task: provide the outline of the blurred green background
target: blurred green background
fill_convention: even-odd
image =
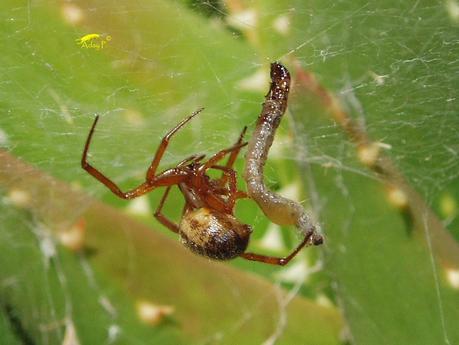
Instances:
[[[2,46],[0,69],[0,344],[459,344],[459,217],[459,125],[457,91],[459,84],[459,3],[455,1],[307,1],[205,0],[71,1],[3,1],[0,5],[0,31]],[[120,200],[79,167],[84,142],[96,113],[101,116],[90,152],[90,161],[125,190],[140,184],[161,137],[183,118],[201,106],[206,109],[175,137],[160,166],[167,169],[193,153],[211,154],[234,143],[245,124],[251,133],[269,85],[269,63],[278,59],[288,67],[294,79],[288,110],[271,149],[266,169],[268,187],[303,203],[323,228],[325,245],[304,250],[286,267],[273,267],[240,259],[222,263],[195,256],[180,245],[177,237],[155,221],[152,215],[162,194],[161,189],[133,201]],[[249,250],[279,256],[287,255],[300,239],[293,228],[272,226],[252,201],[240,200],[236,212],[240,220],[255,227]],[[164,212],[178,221],[184,200],[176,190]],[[99,33],[92,46],[77,44],[81,36]],[[240,189],[245,189],[241,174],[244,164],[242,154],[236,165]]]

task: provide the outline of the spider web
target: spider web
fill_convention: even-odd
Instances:
[[[459,147],[456,89],[458,84],[457,32],[459,5],[456,1],[378,4],[370,1],[314,4],[300,2],[227,1],[142,1],[131,3],[86,1],[28,2],[7,1],[1,5],[2,37],[8,44],[1,61],[0,146],[6,153],[0,166],[1,265],[5,267],[0,279],[0,343],[65,344],[91,343],[164,344],[327,344],[350,343],[361,344],[416,343],[420,338],[427,343],[455,344],[459,339],[455,325],[459,268],[455,252],[459,235],[457,215]],[[84,173],[79,166],[81,150],[95,113],[101,116],[90,151],[90,161],[125,190],[141,183],[160,138],[183,118],[202,106],[206,109],[174,137],[160,165],[166,169],[194,153],[212,154],[233,144],[245,124],[252,130],[269,82],[269,62],[283,60],[296,78],[288,109],[270,152],[265,175],[270,188],[303,203],[324,229],[327,241],[323,249],[304,250],[288,267],[280,268],[238,261],[222,264],[185,256],[180,247],[169,249],[166,237],[177,242],[177,237],[158,225],[151,216],[162,194],[160,190],[129,202],[116,199],[105,187]],[[255,228],[250,250],[282,256],[295,246],[299,238],[294,231],[271,224],[253,203],[242,199],[237,208],[237,218]],[[112,216],[120,221],[120,231],[90,234],[86,224],[101,224]],[[99,33],[106,45],[100,49],[79,47],[74,41],[89,33]],[[165,211],[171,219],[179,220],[183,199],[175,189]],[[148,313],[157,315],[159,307],[175,311],[155,326]],[[74,249],[81,234],[100,246]],[[144,237],[151,247],[142,247],[143,224],[150,227],[157,237]],[[244,162],[241,156],[235,167],[241,177]],[[109,240],[120,254],[107,254]],[[118,209],[108,212],[95,198]],[[174,285],[175,278],[188,285],[189,290]],[[411,291],[409,282],[419,281],[418,291]],[[396,325],[412,319],[407,331]],[[433,331],[427,336],[421,331],[429,325]],[[100,329],[90,335],[91,324]]]

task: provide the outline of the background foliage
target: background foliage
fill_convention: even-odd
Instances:
[[[6,47],[0,57],[0,344],[9,344],[427,344],[459,344],[459,263],[457,203],[459,196],[459,119],[457,115],[459,4],[453,0],[439,1],[190,1],[139,0],[135,2],[101,1],[3,1],[0,5],[0,36]],[[140,183],[160,137],[186,115],[204,105],[206,109],[174,141],[161,166],[167,167],[196,152],[212,153],[233,143],[244,124],[252,129],[268,86],[269,62],[278,59],[287,65],[295,79],[289,107],[269,156],[266,176],[270,187],[304,202],[321,224],[327,241],[322,247],[305,250],[286,268],[270,267],[237,259],[228,263],[212,262],[189,253],[151,217],[161,195],[159,190],[131,204],[118,199],[80,168],[82,147],[95,113],[102,115],[91,151],[91,161],[125,189]],[[253,251],[283,255],[299,240],[292,229],[272,227],[253,202],[242,200],[237,210],[239,219],[256,227],[251,244]],[[157,324],[142,321],[139,305],[165,305],[175,309]],[[79,47],[75,40],[89,33],[99,33],[107,42],[103,49]],[[177,192],[165,212],[178,220],[182,201]],[[243,159],[236,164],[239,172],[243,166]]]

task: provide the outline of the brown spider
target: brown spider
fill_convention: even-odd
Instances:
[[[82,168],[110,189],[114,194],[124,199],[132,199],[147,193],[158,187],[167,187],[154,214],[157,220],[172,231],[180,235],[182,243],[192,251],[198,254],[217,260],[228,260],[239,256],[248,260],[257,261],[275,265],[286,265],[306,244],[310,244],[312,233],[306,233],[304,239],[291,254],[283,258],[274,257],[251,253],[245,253],[252,230],[251,226],[239,222],[233,215],[236,199],[248,197],[245,192],[237,190],[237,175],[233,169],[233,165],[242,147],[246,146],[248,142],[243,142],[246,126],[243,130],[236,144],[229,148],[221,150],[202,163],[205,155],[193,155],[178,163],[176,167],[165,170],[157,174],[157,169],[172,136],[203,109],[199,109],[168,132],[162,140],[147,171],[145,181],[137,187],[127,192],[123,192],[116,184],[87,162],[87,154],[99,116],[96,117],[89,133],[84,149],[81,162]],[[185,202],[181,221],[179,225],[170,220],[161,212],[170,190],[175,184],[184,196]],[[218,179],[212,179],[206,174],[210,168],[222,171],[222,177]],[[228,162],[224,165],[217,164],[229,154]]]

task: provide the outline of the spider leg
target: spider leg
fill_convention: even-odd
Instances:
[[[156,176],[152,180],[148,180],[136,187],[126,192],[124,192],[111,180],[102,173],[87,162],[87,155],[99,116],[96,116],[86,141],[81,161],[82,168],[99,181],[111,190],[114,194],[123,199],[132,199],[147,193],[160,186],[170,186],[181,182],[185,178],[184,173],[181,169],[177,168],[167,170]],[[202,159],[200,155],[194,158],[197,159]],[[195,116],[196,113],[192,115]]]
[[[166,227],[177,234],[179,231],[179,226],[170,220],[162,213],[162,209],[165,202],[168,196],[171,186],[168,186],[165,191],[162,197],[158,207],[155,212],[154,215],[157,220]]]
[[[192,209],[199,208],[203,206],[199,196],[195,193],[193,189],[188,187],[184,184],[180,183],[178,187],[182,194],[185,200],[185,203],[182,216],[187,210]]]
[[[179,130],[194,117],[200,113],[204,108],[200,108],[189,116],[183,120],[165,135],[162,140],[156,151],[155,155],[150,166],[147,171],[146,177],[146,181],[150,181],[154,179],[157,168],[160,162],[167,147],[172,136]]]
[[[239,153],[240,153],[240,148],[231,152],[231,153],[225,166],[228,168],[232,169],[235,162]],[[241,144],[242,142],[247,129],[247,126],[245,126],[242,131],[237,142],[236,141],[235,146]],[[227,181],[228,177],[224,174],[223,174],[219,181],[220,185],[225,185]]]
[[[241,148],[247,145],[247,142],[240,142],[245,131],[244,129],[237,144],[229,148],[220,151],[213,155],[209,160],[199,167],[198,174],[201,176],[205,174],[207,170],[213,167],[223,171],[223,177],[230,180],[230,189],[228,193],[228,200],[224,200],[219,196],[211,194],[206,195],[206,201],[209,205],[218,210],[223,211],[229,214],[232,214],[236,197],[234,195],[237,191],[236,174],[230,167],[214,165],[228,154],[230,154],[236,151],[239,152]],[[223,187],[226,182],[222,183],[220,179],[216,182]],[[230,157],[233,161],[235,158]]]
[[[117,185],[98,170],[92,166],[87,162],[87,155],[89,148],[95,129],[97,123],[99,119],[99,116],[96,116],[86,141],[81,161],[82,168],[106,186],[115,194],[121,198],[126,199],[131,199],[144,194],[148,192],[154,188],[154,187],[145,182],[133,189],[127,192],[123,192]]]
[[[235,151],[240,151],[240,149],[248,144],[248,142],[242,142],[244,143],[239,143],[229,148],[225,149],[222,150],[218,152],[211,157],[210,157],[208,161],[199,168],[199,173],[203,174],[214,165],[219,161],[224,158],[224,156]]]
[[[227,169],[228,168],[232,168],[235,162],[237,157],[240,152],[241,146],[240,148],[233,151],[231,153],[226,164]],[[247,126],[245,126],[242,131],[237,142],[236,142],[234,146],[240,145],[243,141],[244,136],[247,130]]]
[[[238,190],[236,193],[236,199],[250,198],[246,192]]]
[[[274,265],[278,265],[283,266],[289,263],[290,260],[294,258],[297,254],[303,247],[308,246],[312,244],[312,237],[314,233],[313,231],[307,233],[304,239],[292,253],[286,257],[281,258],[263,255],[252,253],[244,253],[239,256],[247,260],[256,261]]]
[[[190,207],[186,202],[182,209],[181,217],[183,218],[184,214],[189,210],[190,210]]]
[[[223,174],[222,178],[218,181],[221,181],[225,177],[225,181],[229,181],[229,189],[227,193],[224,194],[228,196],[228,201],[225,203],[227,203],[229,208],[233,209],[235,203],[237,190],[237,185],[236,172],[232,169],[225,166],[212,165],[214,166],[210,167],[214,169],[220,170],[224,173]]]
[[[191,156],[186,158],[177,164],[177,167],[182,167],[188,164],[193,161],[196,162],[198,162],[202,160],[205,156],[205,154],[198,155],[194,154],[196,155],[191,155]]]
[[[237,190],[237,183],[236,172],[232,169],[228,167],[224,166],[215,165],[211,166],[212,169],[221,170],[223,173],[222,179],[224,176],[226,180],[229,181],[229,190],[231,194],[235,194]]]
[[[237,190],[237,182],[236,173],[233,169],[223,166],[214,165],[211,168],[223,171],[223,177],[217,182],[221,182],[224,177],[226,183],[229,179],[230,187],[230,193],[234,195],[234,199],[237,200],[237,199],[250,198],[248,194],[241,190]],[[215,191],[217,194],[224,195],[228,194],[228,190],[224,188],[224,184],[220,184],[220,189],[216,189]]]
[[[214,195],[209,195],[206,200],[209,204],[213,206],[217,209],[225,210],[226,213],[231,214],[233,213],[234,206],[237,199],[248,198],[248,196],[245,192],[237,190],[237,182],[236,173],[233,169],[223,166],[214,165],[210,168],[223,171],[223,177],[230,182],[228,188],[223,188],[223,186],[219,189],[214,189]]]

